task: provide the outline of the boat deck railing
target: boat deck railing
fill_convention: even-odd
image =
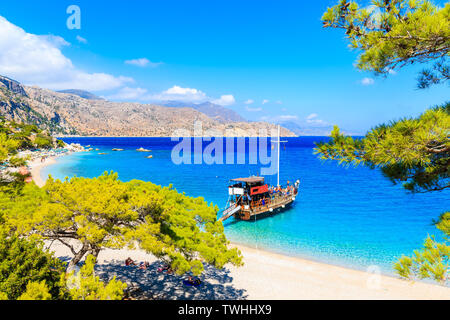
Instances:
[[[265,198],[257,201],[252,201],[250,204],[252,214],[257,214],[261,212],[267,211],[268,209],[280,206],[289,202],[292,201],[292,197],[296,195],[290,193],[286,194],[279,194],[273,195],[269,198]]]

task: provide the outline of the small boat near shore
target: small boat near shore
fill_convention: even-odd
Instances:
[[[124,151],[124,149],[114,148],[113,147],[112,151]]]
[[[146,149],[141,147],[141,148],[135,150],[138,152],[150,152],[153,150]]]
[[[300,183],[298,179],[294,185],[290,185],[288,180],[287,187],[278,186],[270,186],[264,183],[264,177],[253,176],[251,177],[232,179],[233,184],[229,186],[229,197],[227,209],[223,210],[222,217],[218,220],[224,221],[232,216],[236,219],[248,221],[264,217],[283,211],[291,206],[296,199]]]
[[[222,212],[222,216],[218,220],[224,221],[233,216],[236,219],[240,220],[251,221],[277,213],[290,207],[296,199],[299,190],[300,180],[298,180],[292,185],[288,180],[285,187],[281,186],[279,181],[280,155],[280,126],[278,126],[278,139],[274,142],[278,144],[277,186],[271,186],[266,184],[263,177],[255,176],[231,179],[231,183],[228,188],[229,197],[227,203],[226,209]]]

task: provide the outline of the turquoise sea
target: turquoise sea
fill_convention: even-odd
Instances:
[[[379,171],[361,167],[344,167],[332,162],[324,162],[313,155],[314,142],[329,139],[325,137],[284,138],[287,142],[281,149],[281,182],[301,180],[300,194],[294,206],[288,211],[254,222],[228,220],[224,223],[227,236],[231,241],[275,252],[363,270],[371,266],[378,266],[383,274],[393,274],[392,264],[403,254],[410,255],[414,249],[420,248],[428,234],[440,234],[431,221],[449,207],[449,193],[408,194],[401,186],[392,184]],[[77,153],[59,158],[56,164],[44,168],[40,173],[44,178],[49,174],[60,179],[73,176],[94,177],[111,170],[118,172],[121,180],[141,179],[162,185],[172,184],[177,190],[191,196],[202,197],[224,209],[228,196],[228,180],[233,178],[258,174],[261,165],[249,164],[190,164],[175,165],[171,159],[171,150],[176,143],[167,138],[63,138],[67,143],[75,142],[101,149],[97,151]],[[152,159],[146,159],[147,153],[135,152],[140,147],[151,149]],[[267,176],[266,181],[276,185],[276,176]],[[123,152],[112,152],[111,148],[123,148]],[[204,147],[211,143],[204,141]],[[98,155],[105,151],[108,155]]]

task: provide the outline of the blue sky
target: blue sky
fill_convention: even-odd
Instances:
[[[320,19],[327,6],[333,5],[337,0],[313,1],[125,1],[23,1],[19,4],[11,1],[0,2],[0,13],[12,31],[0,38],[0,73],[15,78],[21,82],[56,89],[75,87],[92,91],[111,100],[145,102],[172,99],[200,102],[208,100],[223,104],[251,120],[263,120],[292,119],[303,125],[322,126],[337,124],[351,133],[363,133],[376,124],[406,116],[416,116],[428,107],[448,100],[448,85],[437,86],[428,90],[415,90],[418,67],[403,69],[385,79],[359,71],[353,66],[358,54],[348,49],[348,44],[341,31],[322,28]],[[69,30],[66,25],[68,6],[75,4],[81,8],[81,30]],[[24,47],[7,55],[2,46],[18,46]],[[30,63],[23,66],[23,59]]]

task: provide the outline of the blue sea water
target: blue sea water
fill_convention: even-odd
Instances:
[[[334,162],[324,162],[313,154],[314,142],[327,141],[327,137],[301,137],[283,139],[288,141],[281,150],[280,182],[301,180],[300,194],[292,209],[270,217],[252,222],[228,220],[224,223],[227,236],[231,241],[275,252],[363,270],[375,265],[385,274],[393,274],[392,264],[401,256],[412,254],[413,250],[420,248],[428,234],[440,234],[432,224],[432,220],[449,207],[449,193],[408,194],[401,186],[392,184],[377,170],[371,170],[365,167],[343,167]],[[177,190],[191,196],[202,197],[223,209],[228,197],[228,181],[232,178],[258,174],[261,165],[239,164],[190,164],[175,165],[171,159],[172,148],[176,143],[167,138],[63,138],[67,143],[75,142],[101,149],[97,151],[76,153],[58,159],[57,163],[43,169],[41,174],[44,178],[49,174],[60,179],[73,176],[94,177],[111,170],[119,173],[119,178],[124,181],[139,179],[162,185],[172,184]],[[146,159],[147,153],[135,152],[140,147],[152,150],[153,159]],[[276,176],[267,176],[266,181],[276,185]],[[111,148],[123,148],[123,152],[112,152]],[[98,155],[105,151],[108,155]],[[210,143],[205,141],[204,147]]]

